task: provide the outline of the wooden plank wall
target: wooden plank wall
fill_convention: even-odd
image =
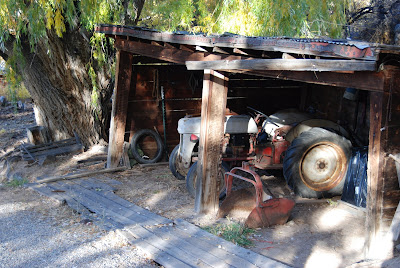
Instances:
[[[164,132],[163,127],[163,119],[161,95],[161,86],[164,88],[166,112],[166,130],[168,149],[169,153],[179,142],[179,138],[177,130],[177,124],[178,120],[186,115],[200,116],[201,108],[202,76],[202,72],[187,72],[184,67],[178,66],[144,66],[137,65],[133,67],[136,71],[135,82],[136,86],[132,91],[129,98],[129,106],[127,122],[127,132],[124,140],[129,140],[130,136],[137,130],[146,128],[151,129],[155,127],[162,137]]]
[[[289,108],[299,108],[302,93],[302,89],[308,88],[308,84],[299,82],[286,80],[239,74],[233,74],[229,76],[228,98],[228,102],[227,106],[232,110],[239,114],[246,113],[246,106],[249,106],[261,111],[268,115],[269,115],[279,110]],[[232,97],[244,97],[241,99],[232,99]]]

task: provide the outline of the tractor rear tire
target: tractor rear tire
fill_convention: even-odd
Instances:
[[[287,183],[292,190],[298,195],[305,198],[326,198],[342,194],[345,176],[348,168],[348,164],[351,154],[351,142],[339,135],[324,129],[315,127],[300,134],[291,144],[287,150],[283,163],[283,172]]]
[[[186,187],[190,195],[194,198],[195,198],[196,192],[197,170],[197,164],[198,162],[196,160],[190,168],[186,177]],[[219,198],[221,199],[225,197],[226,193],[226,189],[224,176],[225,172],[229,172],[230,170],[228,165],[224,162],[222,162],[221,169],[221,174],[219,174],[220,179],[219,181],[220,185]]]

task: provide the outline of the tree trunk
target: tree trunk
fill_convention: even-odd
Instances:
[[[32,53],[27,37],[21,37],[21,48],[25,63],[17,63],[16,71],[21,75],[25,86],[31,95],[35,105],[35,115],[37,124],[48,128],[50,136],[54,141],[70,137],[76,132],[85,146],[89,146],[98,143],[100,139],[108,140],[108,132],[111,108],[111,97],[114,85],[109,68],[114,60],[114,55],[109,55],[108,66],[100,67],[91,56],[91,47],[89,42],[91,34],[77,27],[72,30],[67,27],[67,31],[60,39],[53,30],[47,30],[47,39],[38,42],[35,47],[36,52]],[[88,73],[88,66],[91,62],[97,76],[96,86],[98,95],[97,102],[92,100],[93,88],[92,80]],[[10,40],[5,44],[6,48],[0,55],[6,59],[12,55],[14,40]],[[136,22],[145,0],[137,0],[130,4],[135,6],[136,13],[132,21]]]
[[[93,86],[86,67],[90,59],[90,46],[84,35],[77,30],[66,32],[63,38],[59,38],[52,32],[48,31],[48,45],[44,42],[38,43],[34,55],[30,50],[29,44],[22,43],[22,53],[26,61],[25,64],[18,64],[18,72],[22,75],[24,83],[30,93],[35,104],[35,115],[37,124],[47,127],[53,140],[58,140],[73,136],[73,132],[77,133],[85,145],[89,146],[98,142],[100,138],[105,138],[110,107],[109,102],[112,92],[112,82],[109,75],[103,70],[97,70],[101,109],[95,117],[95,108],[92,103],[92,97]]]

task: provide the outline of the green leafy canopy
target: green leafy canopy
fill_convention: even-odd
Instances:
[[[348,4],[347,0],[212,0],[146,0],[139,25],[166,31],[186,30],[191,32],[216,33],[228,32],[251,36],[275,36],[308,37],[320,36],[341,37],[342,29],[346,18],[345,11]],[[0,49],[4,51],[6,42],[11,39],[15,40],[13,57],[20,55],[19,46],[21,40],[28,40],[33,52],[38,42],[46,42],[48,31],[54,31],[61,39],[66,31],[77,27],[83,27],[92,32],[94,25],[100,23],[123,24],[126,14],[136,14],[134,1],[123,0],[0,0]],[[93,47],[92,56],[102,62],[107,61],[102,48],[104,37],[96,33],[92,38],[91,43]],[[9,59],[9,67],[23,59]]]
[[[337,38],[342,36],[343,25],[347,22],[345,12],[348,5],[348,0],[272,0],[222,0],[218,1],[202,0],[147,0],[142,13],[142,25],[167,31],[184,30],[193,32],[214,33],[221,33],[228,32],[250,36],[279,36],[304,37],[327,36]]]
[[[296,37],[308,37],[318,35],[340,37],[345,19],[345,12],[347,5],[347,0],[236,0],[146,0],[142,15],[141,25],[167,31],[184,30],[196,32],[215,33],[229,32],[246,35],[271,36],[284,35]],[[121,24],[125,15],[135,13],[135,10],[125,10],[124,1],[118,0],[83,0],[79,1],[69,0],[0,0],[0,48],[4,48],[4,43],[12,35],[18,42],[22,35],[28,38],[32,48],[42,39],[46,37],[46,31],[53,29],[61,38],[67,27],[84,27],[91,31],[96,23],[106,23]],[[129,9],[134,9],[134,5],[125,5]]]

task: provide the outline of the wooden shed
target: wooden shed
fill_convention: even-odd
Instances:
[[[169,153],[180,140],[176,130],[178,120],[188,114],[202,116],[202,125],[200,137],[199,174],[203,182],[201,194],[196,200],[196,212],[214,212],[218,205],[218,199],[213,189],[220,155],[211,152],[219,150],[226,107],[240,113],[248,104],[269,114],[279,109],[294,107],[304,110],[310,107],[323,118],[348,125],[360,138],[360,143],[368,146],[368,190],[366,227],[368,231],[368,256],[373,258],[382,246],[394,217],[400,198],[400,188],[394,160],[389,155],[395,155],[400,152],[400,47],[345,40],[250,37],[227,34],[216,36],[206,36],[198,34],[160,32],[143,28],[111,25],[98,25],[95,30],[115,39],[117,54],[116,76],[109,144],[108,167],[118,166],[124,141],[128,141],[136,130],[155,127],[160,134],[166,138]],[[350,102],[342,97],[347,88],[357,89],[360,101]],[[161,107],[161,101],[165,102],[165,115]],[[343,116],[345,111],[354,116]]]

